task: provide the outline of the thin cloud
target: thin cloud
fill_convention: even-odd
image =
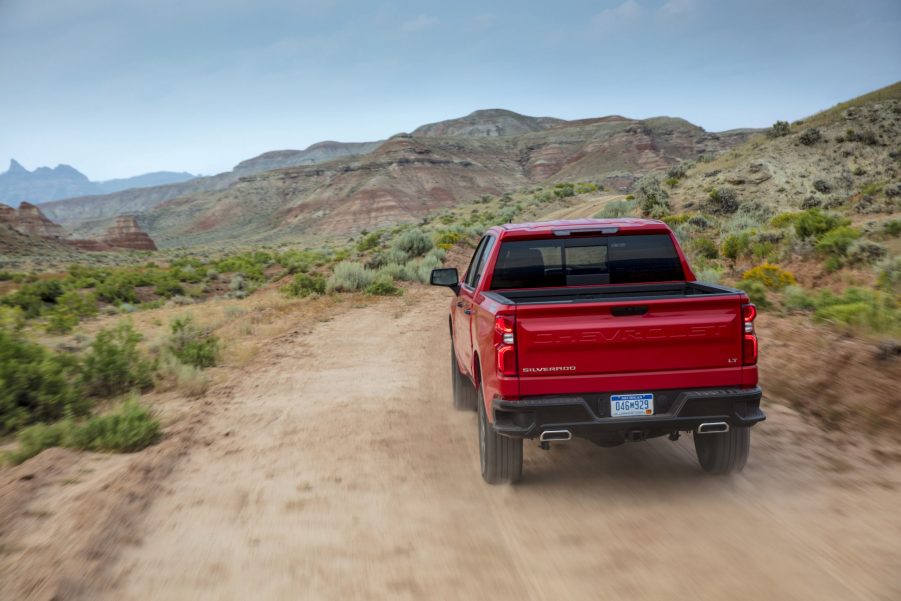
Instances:
[[[435,26],[439,22],[438,18],[424,14],[420,14],[414,18],[405,22],[401,25],[401,29],[406,32],[415,32],[424,30]]]
[[[668,0],[656,11],[663,16],[679,16],[693,11],[697,8],[699,3],[698,0]]]
[[[600,30],[605,31],[621,26],[634,21],[644,14],[644,8],[635,0],[628,0],[613,8],[604,9],[592,18],[592,23],[594,27]]]

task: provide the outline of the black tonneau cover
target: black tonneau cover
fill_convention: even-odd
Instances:
[[[611,302],[638,301],[681,297],[741,294],[739,290],[709,283],[695,282],[676,282],[653,284],[553,288],[497,290],[485,292],[485,296],[502,304],[513,305],[552,303]]]

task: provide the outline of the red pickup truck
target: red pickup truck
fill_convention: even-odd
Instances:
[[[661,221],[637,219],[557,221],[491,227],[481,240],[462,280],[454,268],[433,270],[431,284],[450,287],[454,292],[449,318],[454,405],[460,409],[478,409],[481,472],[488,483],[515,482],[522,474],[522,439],[538,439],[542,447],[581,436],[605,447],[667,435],[675,441],[682,432],[691,432],[701,467],[711,473],[728,473],[742,469],[748,458],[751,426],[764,419],[757,370],[758,345],[753,323],[757,310],[742,291],[697,281],[672,231]]]

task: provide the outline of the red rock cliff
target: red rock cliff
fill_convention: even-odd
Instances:
[[[153,240],[140,227],[137,223],[135,217],[131,215],[118,216],[115,224],[108,231],[102,242],[112,247],[119,248],[137,250],[155,251],[157,248]]]
[[[0,205],[0,223],[6,224],[12,229],[26,235],[54,239],[62,239],[66,236],[62,227],[46,218],[37,206],[23,201],[18,210],[6,205]]]

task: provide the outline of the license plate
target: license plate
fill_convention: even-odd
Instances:
[[[642,416],[654,414],[654,395],[650,393],[635,394],[610,395],[611,417],[630,416]]]

